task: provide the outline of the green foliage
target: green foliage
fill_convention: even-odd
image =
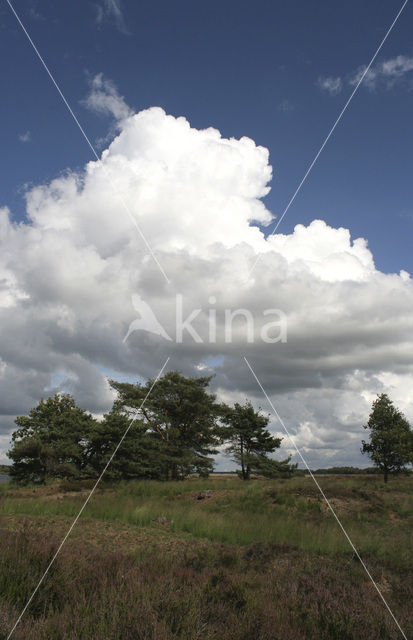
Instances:
[[[217,446],[226,441],[231,442],[227,450],[241,466],[242,477],[247,480],[253,472],[268,477],[289,476],[296,467],[289,465],[289,459],[280,462],[271,459],[267,456],[280,446],[281,439],[273,437],[266,428],[269,418],[253,410],[251,403],[233,408],[216,403],[215,396],[207,392],[211,377],[188,378],[175,371],[166,374],[155,383],[149,379],[145,385],[109,381],[118,394],[111,411],[99,421],[77,406],[72,396],[63,394],[43,400],[26,415],[16,418],[17,429],[12,435],[12,446],[8,455],[14,461],[9,474],[19,482],[43,483],[52,478],[64,478],[68,480],[96,478],[105,470],[105,480],[149,479],[162,480],[182,480],[193,472],[206,479],[213,469],[213,460],[210,456],[217,453]]]
[[[113,410],[109,413],[104,415],[103,420],[97,423],[88,441],[87,453],[89,465],[98,475],[102,472],[125,433],[126,434],[105,473],[105,480],[116,480],[136,478],[150,478],[157,479],[162,476],[162,468],[159,457],[159,442],[152,434],[148,434],[146,425],[140,420],[130,418],[117,410]]]
[[[41,401],[35,408],[31,409],[28,416],[18,416],[15,421],[19,428],[12,434],[12,447],[7,455],[14,461],[9,474],[19,482],[43,482],[50,477],[80,477],[84,471],[87,463],[84,456],[85,444],[85,435],[90,433],[93,429],[95,422],[91,415],[77,406],[72,396],[68,394],[57,395]]]
[[[110,381],[111,386],[118,392],[118,399],[115,403],[115,409],[127,415],[135,415],[139,410],[142,423],[156,445],[158,478],[175,480],[184,478],[192,472],[197,472],[206,477],[213,468],[213,460],[208,457],[216,452],[215,448],[218,443],[217,424],[220,407],[215,401],[215,396],[206,392],[211,377],[190,378],[184,377],[178,372],[168,372],[153,387],[153,380],[149,380],[145,385]],[[144,405],[140,408],[145,398]]]
[[[271,459],[264,455],[256,455],[249,458],[250,466],[252,473],[261,475],[267,478],[287,477],[291,477],[297,468],[297,464],[290,464],[291,456],[284,460],[280,461]]]
[[[367,453],[376,467],[383,473],[385,482],[387,482],[389,474],[396,474],[406,470],[406,464],[413,464],[413,434],[407,421],[400,411],[396,409],[387,394],[380,394],[373,403],[372,410],[367,423],[364,428],[370,430],[370,438],[369,442],[362,441],[362,454]]]
[[[248,401],[243,405],[236,403],[233,408],[226,407],[221,420],[227,426],[221,429],[221,439],[231,442],[225,452],[242,467],[239,473],[243,480],[248,480],[253,472],[272,477],[280,475],[281,469],[286,472],[290,458],[280,463],[268,458],[268,454],[273,452],[280,447],[281,439],[273,436],[266,428],[270,418],[253,410],[252,404]]]

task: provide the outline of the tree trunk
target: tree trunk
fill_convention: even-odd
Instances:
[[[240,454],[241,467],[243,481],[247,479],[246,471],[244,463],[244,460],[243,443],[241,439],[240,446]]]

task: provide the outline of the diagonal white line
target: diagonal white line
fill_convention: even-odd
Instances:
[[[351,94],[318,151],[305,173],[299,184],[284,210],[271,234],[267,237],[273,236],[281,223],[302,187],[337,126],[361,84],[387,39],[404,9],[407,4],[408,0],[405,0],[374,54],[364,71]],[[250,276],[258,262],[263,254],[259,253],[249,272],[247,278]]]
[[[327,505],[341,529],[354,552],[364,569],[390,614],[396,624],[404,639],[407,640],[407,636],[406,636],[384,597],[365,564],[336,513],[309,467],[286,427],[284,422],[275,408],[271,400],[267,394],[253,369],[246,357],[244,355],[244,360],[250,370],[258,385],[268,402],[280,424],[281,424],[286,434],[306,468],[321,494]]]
[[[122,437],[117,445],[99,477],[90,492],[70,527],[65,535],[58,548],[31,595],[6,639],[9,640],[14,632],[20,621],[30,604],[53,564],[70,534],[88,503],[94,492],[115,456],[118,450],[125,438],[137,416],[136,414],[130,422]],[[141,410],[143,406],[163,372],[170,358],[168,357],[152,384],[149,390],[143,400],[137,412],[137,413]]]
[[[151,256],[168,284],[171,282],[157,258],[144,234],[140,228],[123,197],[120,193],[105,166],[99,157],[94,147],[74,112],[44,60],[10,1],[6,1],[20,26],[56,89],[92,152],[97,161],[104,170],[110,184],[116,194],[133,225],[137,230],[140,236],[147,248]]]

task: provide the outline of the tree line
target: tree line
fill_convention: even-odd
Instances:
[[[216,401],[216,396],[207,390],[212,377],[186,377],[175,370],[166,374],[155,383],[150,379],[145,384],[108,381],[117,394],[112,409],[100,421],[78,406],[71,394],[60,394],[44,399],[25,416],[18,416],[15,421],[17,428],[12,435],[12,446],[7,456],[14,462],[7,472],[18,482],[43,482],[51,478],[82,479],[97,478],[105,468],[117,446],[122,441],[105,473],[105,478],[111,480],[134,479],[181,480],[193,473],[205,478],[214,470],[213,456],[223,450],[239,467],[237,474],[246,481],[255,473],[266,477],[291,476],[298,466],[290,463],[291,456],[279,461],[269,457],[280,447],[282,439],[274,436],[268,431],[269,416],[255,410],[249,401],[231,406]],[[362,441],[361,451],[369,456],[378,472],[382,473],[386,483],[390,474],[406,472],[409,465],[413,464],[413,433],[405,417],[393,404],[386,394],[381,394],[375,400],[365,429],[369,431],[369,441]],[[344,467],[340,473],[352,473],[354,468]]]
[[[111,411],[98,420],[78,406],[71,394],[57,394],[42,401],[25,416],[18,416],[15,421],[17,428],[12,435],[12,445],[8,455],[13,462],[9,472],[12,478],[19,482],[44,482],[51,478],[81,479],[96,478],[101,474],[124,434],[124,438],[105,473],[105,478],[111,480],[132,479],[181,480],[194,472],[206,478],[214,469],[213,455],[217,454],[220,448],[240,466],[239,475],[246,481],[255,473],[269,477],[290,476],[297,466],[290,464],[290,456],[280,462],[269,457],[281,444],[281,439],[271,435],[267,428],[269,417],[254,409],[248,400],[243,405],[236,403],[233,407],[217,402],[214,394],[207,392],[212,377],[186,377],[176,371],[166,374],[155,383],[151,379],[144,384],[109,381],[117,396]]]

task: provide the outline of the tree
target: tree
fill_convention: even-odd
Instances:
[[[12,435],[12,447],[7,455],[14,461],[9,474],[19,482],[43,482],[49,477],[72,478],[81,476],[87,463],[84,455],[87,435],[93,431],[95,421],[91,415],[77,406],[72,396],[68,394],[58,394],[45,400],[42,399],[38,405],[29,411],[29,415],[16,417],[15,423],[19,427]]]
[[[131,424],[131,418],[115,409],[104,415],[102,422],[97,422],[88,442],[87,449],[88,464],[97,476],[101,474],[107,463],[125,432],[130,428],[105,473],[105,479],[113,480],[139,478],[158,479],[162,477],[162,467],[159,462],[159,441],[153,434],[147,432],[147,428],[143,421],[135,419]]]
[[[119,394],[114,406],[115,410],[120,411],[127,415],[135,415],[145,398],[145,401],[139,415],[146,429],[157,444],[157,455],[154,461],[163,479],[181,480],[194,471],[206,476],[213,470],[213,461],[209,456],[217,452],[215,448],[219,442],[217,424],[220,407],[215,401],[215,396],[206,391],[212,377],[201,377],[195,378],[185,377],[178,372],[174,371],[166,373],[153,387],[153,380],[148,380],[145,385],[118,382],[111,380],[110,384]]]
[[[266,455],[261,455],[259,454],[252,457],[250,465],[250,471],[255,474],[263,476],[267,478],[291,477],[296,470],[298,465],[296,464],[290,464],[291,456],[281,461],[275,460],[270,458]]]
[[[413,434],[407,421],[403,415],[393,404],[387,395],[383,393],[373,402],[372,409],[367,424],[363,427],[370,430],[369,442],[362,441],[362,454],[367,453],[375,465],[384,475],[384,481],[387,482],[389,474],[396,474],[406,470],[406,465],[413,462]]]
[[[270,459],[268,455],[280,447],[282,439],[274,437],[266,428],[270,418],[253,410],[252,404],[248,401],[243,405],[236,403],[233,408],[227,407],[221,421],[226,425],[221,431],[223,439],[231,443],[226,449],[226,454],[232,456],[233,460],[241,466],[240,476],[245,480],[249,479],[252,473],[257,473],[270,477],[274,477],[283,473],[291,473],[294,467],[288,465],[290,457],[281,462]]]

